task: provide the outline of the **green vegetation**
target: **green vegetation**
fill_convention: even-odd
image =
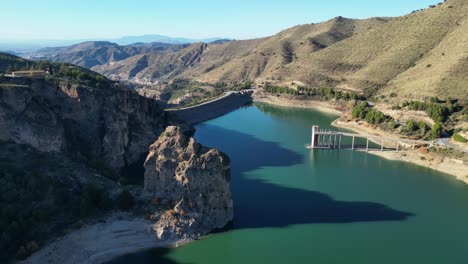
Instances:
[[[294,59],[294,50],[290,41],[284,41],[282,45],[282,52],[283,62],[286,64],[291,63]]]
[[[372,124],[379,126],[384,129],[389,129],[393,130],[399,127],[398,126],[395,120],[389,116],[384,115],[383,113],[374,109],[369,106],[367,102],[362,102],[353,109],[352,114],[353,117],[358,119],[365,120],[367,123]],[[413,120],[409,120],[405,122],[404,126],[399,129],[399,133],[404,135],[422,139],[435,139],[441,137],[444,131],[444,125],[440,122],[436,122],[432,129],[431,129],[429,125],[422,121],[417,122]]]
[[[458,100],[448,97],[444,100],[442,100],[437,97],[431,97],[429,102],[413,101],[406,101],[401,105],[392,106],[392,109],[399,109],[406,108],[409,110],[425,111],[427,114],[435,123],[431,130],[430,134],[422,134],[423,137],[434,139],[442,136],[443,132],[448,132],[450,134],[454,133],[454,126],[459,122],[463,122],[467,110]],[[415,133],[411,133],[413,126],[410,121],[410,123],[406,130],[402,130],[403,134],[410,135]],[[424,125],[424,131],[427,131],[427,127]],[[422,128],[422,125],[418,127]]]
[[[455,134],[454,134],[452,138],[454,138],[452,139],[458,142],[464,143],[468,142],[468,140],[464,138],[464,137],[457,133]]]
[[[399,106],[394,107],[395,110],[401,108],[406,107],[410,110],[414,110],[425,111],[428,115],[432,119],[436,122],[443,122],[447,120],[447,118],[455,112],[461,110],[461,107],[457,103],[453,104],[453,100],[450,98],[448,98],[445,104],[441,104],[437,98],[432,98],[430,103],[415,101],[404,102],[401,107]]]
[[[75,223],[79,219],[108,211],[113,207],[106,191],[100,187],[91,183],[84,184],[75,179],[89,177],[96,180],[94,173],[76,170],[79,166],[61,154],[49,154],[39,153],[30,147],[11,143],[0,142],[0,228],[1,232],[0,237],[0,262],[4,263],[13,257],[23,258],[28,256],[34,248],[27,245],[40,243],[52,233],[59,232],[67,224]]]
[[[0,72],[5,73],[9,73],[13,70],[27,69],[26,68],[27,64],[32,62],[22,58],[8,54],[0,52]]]
[[[374,109],[370,107],[369,106],[367,102],[362,102],[356,106],[352,111],[352,115],[354,118],[358,118],[366,121],[367,123],[372,124],[378,125],[384,123],[393,121],[394,120],[390,117],[385,115],[381,112]]]
[[[421,121],[417,122],[413,120],[410,120],[406,121],[405,125],[400,131],[400,133],[404,135],[409,136],[420,138],[427,139],[431,138],[430,133],[430,126],[425,123],[425,122]]]
[[[431,134],[431,138],[433,139],[440,138],[442,136],[443,132],[443,124],[440,122],[436,122],[434,126],[432,127]]]
[[[30,61],[8,54],[0,53],[0,72],[10,73],[14,71],[29,70],[39,70],[48,71],[50,75],[46,77],[51,80],[58,79],[63,79],[91,87],[100,88],[109,88],[112,82],[106,78],[104,76],[83,68],[69,64],[63,63],[58,63],[46,61]]]
[[[334,98],[335,99],[342,99],[347,101],[350,100],[366,100],[366,98],[365,97],[354,92],[344,92],[335,90],[331,88],[315,88],[298,86],[298,91],[305,94],[309,96],[321,97],[323,99],[329,100]]]
[[[271,85],[267,85],[264,87],[264,91],[271,93],[278,94],[286,94],[297,95],[299,94],[298,90],[293,89],[288,87],[277,86]]]
[[[335,90],[331,88],[314,88],[310,87],[298,86],[296,90],[288,87],[282,86],[278,86],[267,84],[263,89],[267,92],[275,94],[280,94],[299,95],[306,96],[318,100],[328,100],[333,99],[349,101],[350,100],[365,100],[365,97],[354,92],[344,92]]]
[[[91,87],[102,88],[109,88],[112,82],[100,74],[91,73],[91,72],[78,67],[64,64],[60,64],[58,68],[54,71],[53,72],[56,76],[61,77],[67,78],[80,83]]]

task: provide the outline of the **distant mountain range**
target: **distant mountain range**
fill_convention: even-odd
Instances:
[[[123,60],[130,57],[140,54],[153,53],[157,54],[162,53],[176,52],[191,45],[189,44],[171,44],[155,42],[156,43],[137,43],[123,46],[107,41],[90,41],[64,47],[56,47],[44,48],[29,54],[23,54],[24,57],[35,59],[44,59],[59,62],[66,62],[75,64],[83,67],[90,68],[101,65]]]
[[[223,42],[230,40],[223,38],[217,38],[195,39],[179,37],[172,37],[160,35],[143,35],[141,36],[126,36],[114,39],[92,39],[70,40],[35,40],[13,41],[0,40],[0,51],[7,52],[7,51],[16,53],[17,52],[32,52],[47,47],[60,47],[78,44],[83,42],[98,41],[107,41],[122,45],[127,45],[137,43],[151,43],[156,42],[170,44],[187,44],[199,42],[203,42],[207,43],[219,41]]]
[[[155,42],[171,44],[187,44],[201,42],[208,43],[216,41],[224,40],[226,39],[220,38],[195,39],[185,38],[171,37],[160,35],[145,35],[141,36],[128,36],[113,40],[109,40],[120,45],[126,45],[136,43],[151,43]]]

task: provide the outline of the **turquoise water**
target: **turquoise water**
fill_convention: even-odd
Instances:
[[[312,123],[331,129],[330,122],[336,117],[311,110],[283,108],[262,104],[255,104],[197,126],[196,139],[203,144],[218,148],[228,154],[232,160],[232,186],[235,216],[232,226],[228,229],[176,249],[159,249],[129,255],[116,259],[112,263],[321,263],[468,263],[468,187],[451,176],[407,163],[386,160],[361,152],[346,150],[312,150],[304,148],[309,142]]]

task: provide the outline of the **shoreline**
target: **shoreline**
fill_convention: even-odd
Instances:
[[[279,106],[290,107],[302,108],[313,109],[319,111],[323,113],[332,114],[340,116],[343,114],[343,111],[338,110],[338,106],[333,105],[329,103],[317,101],[309,101],[293,99],[283,98],[285,97],[279,97],[272,95],[268,95],[264,94],[260,95],[257,93],[252,94],[253,102],[258,102],[270,104]]]
[[[185,238],[179,239],[171,238],[164,240],[158,239],[152,228],[152,223],[142,217],[121,213],[116,213],[105,219],[105,222],[101,222],[84,226],[78,229],[72,230],[64,236],[47,243],[45,246],[25,260],[16,262],[21,264],[46,263],[102,263],[117,258],[126,254],[135,253],[155,248],[179,246],[194,240]]]
[[[388,160],[401,161],[411,163],[428,168],[436,170],[443,173],[448,174],[465,183],[468,184],[468,166],[463,161],[444,157],[438,154],[432,153],[423,153],[417,150],[402,150],[398,151],[387,151],[383,152],[377,151],[370,151],[367,153],[384,158]],[[378,130],[361,126],[355,122],[353,123],[344,123],[341,119],[346,112],[338,110],[336,106],[329,103],[314,101],[305,101],[274,96],[275,95],[254,95],[254,102],[260,102],[287,107],[297,107],[313,109],[324,113],[340,115],[339,117],[331,123],[332,126],[347,129],[362,135],[369,134],[374,134],[383,135],[391,137],[395,137],[395,135]],[[380,142],[373,142],[378,144]]]
[[[444,157],[438,154],[432,153],[424,153],[417,150],[384,151],[384,152],[370,150],[368,153],[374,155],[384,158],[388,160],[403,161],[436,170],[440,172],[448,174],[468,184],[468,180],[467,176],[468,166],[463,163],[463,161]],[[394,136],[394,135],[381,131],[360,126],[356,122],[350,123],[345,123],[340,120],[341,117],[331,123],[333,126],[350,130],[360,134],[376,134],[388,136],[390,135]],[[373,142],[378,144],[380,142]]]
[[[92,223],[77,229],[71,230],[64,236],[48,242],[38,251],[25,260],[16,262],[21,264],[38,263],[103,263],[127,254],[135,253],[151,249],[165,247],[177,247],[195,240],[191,238],[171,238],[164,240],[158,239],[153,229],[152,222],[140,217],[126,213],[115,213],[106,218],[104,222]],[[432,153],[422,153],[417,150],[408,150],[404,151],[369,151],[368,153],[389,160],[404,161],[449,174],[468,184],[468,179],[466,173],[468,166],[461,162]],[[252,97],[254,102],[260,102],[279,106],[314,109],[323,113],[340,116],[330,124],[333,126],[348,129],[360,134],[373,134],[385,132],[361,126],[355,122],[351,124],[340,121],[345,112],[338,110],[337,106],[330,103],[314,101],[305,101],[274,96],[253,94]]]

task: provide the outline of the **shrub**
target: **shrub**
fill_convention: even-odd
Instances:
[[[434,126],[432,127],[431,134],[432,139],[440,138],[443,132],[442,123],[440,122],[436,122]]]
[[[408,110],[414,110],[425,111],[428,115],[432,119],[436,122],[442,122],[446,120],[451,114],[458,110],[458,106],[451,104],[452,100],[450,98],[450,103],[447,103],[447,105],[438,104],[436,103],[440,100],[437,97],[431,98],[431,103],[427,103],[418,101],[404,102],[402,106],[408,106]]]
[[[410,131],[414,131],[418,129],[418,127],[416,123],[412,120],[408,120],[406,123],[407,130]]]
[[[390,121],[393,119],[390,117],[385,115],[381,112],[373,109],[369,107],[367,102],[362,102],[352,110],[352,117],[361,119],[366,120],[367,123],[377,125],[386,122]]]
[[[452,139],[458,142],[464,143],[468,142],[468,140],[464,138],[464,137],[457,133],[458,134],[454,134],[452,138],[454,138]]]
[[[286,94],[297,95],[298,93],[298,91],[297,90],[286,87],[278,86],[266,85],[264,88],[265,91],[267,92],[279,94]]]
[[[284,63],[287,64],[292,62],[294,58],[294,53],[293,48],[291,42],[287,41],[284,41],[282,47],[282,54]]]
[[[425,134],[429,127],[428,126],[425,122],[421,121],[417,123],[417,125],[422,134]]]

